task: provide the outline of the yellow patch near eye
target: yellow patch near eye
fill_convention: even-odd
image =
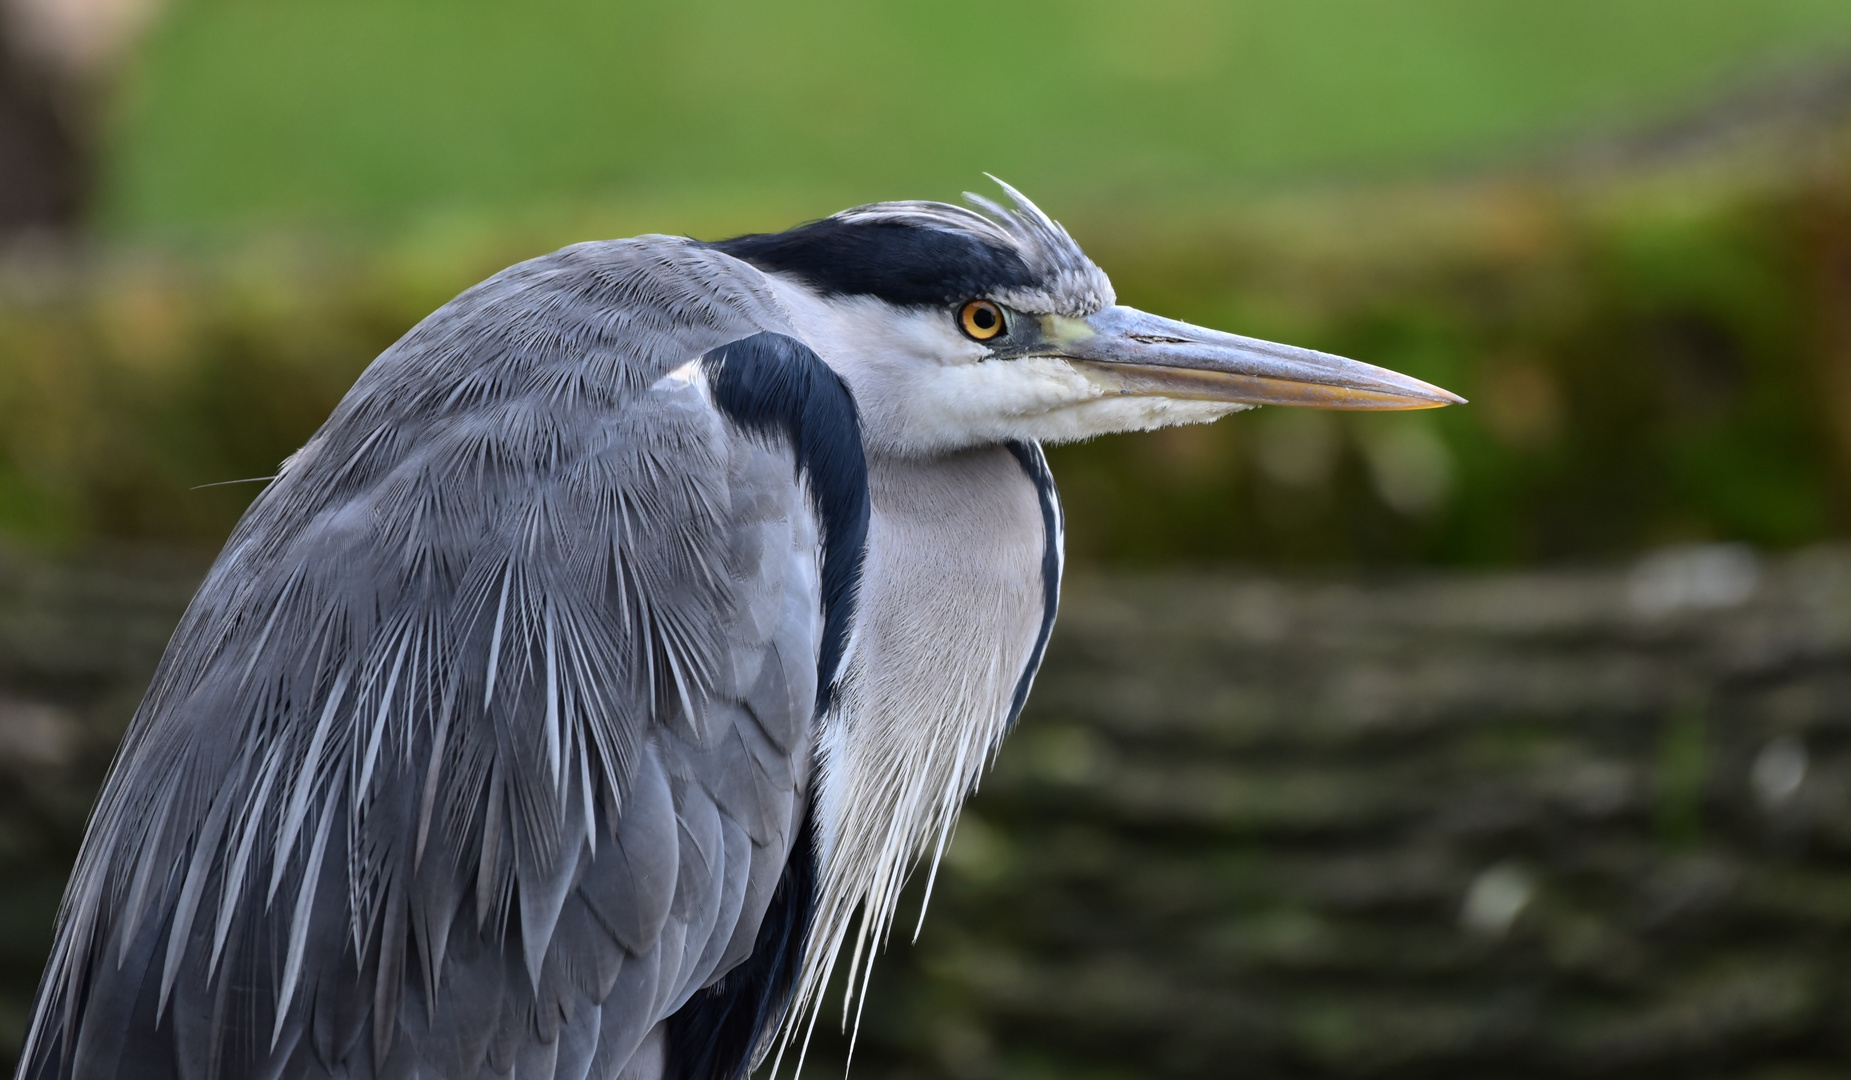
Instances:
[[[959,313],[959,326],[967,336],[978,341],[988,341],[1000,335],[1005,328],[1004,316],[999,306],[988,300],[974,300],[964,304]]]

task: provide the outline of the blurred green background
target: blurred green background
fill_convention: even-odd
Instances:
[[[666,200],[657,228],[710,227],[742,213],[763,229],[782,223],[759,215],[830,212],[854,201],[953,194],[993,171],[1071,215],[1083,203],[1092,212],[1236,201],[1241,187],[1338,172],[1366,175],[1480,161],[1554,137],[1665,115],[1729,76],[1824,56],[1851,36],[1851,9],[1830,0],[1490,3],[1467,0],[1291,0],[1022,3],[898,3],[548,0],[519,6],[480,0],[193,0],[158,25],[125,90],[111,144],[102,220],[123,231],[219,228],[296,221],[398,225],[450,211],[531,214],[536,206]]]
[[[56,549],[101,538],[212,546],[255,489],[198,486],[265,475],[312,430],[368,359],[432,307],[498,267],[580,238],[657,231],[709,237],[777,228],[873,198],[950,197],[1003,175],[1064,220],[1133,304],[1194,321],[1353,355],[1456,388],[1474,404],[1433,414],[1358,417],[1263,411],[1206,427],[1058,450],[1080,564],[1503,564],[1609,556],[1671,542],[1730,539],[1783,548],[1842,533],[1851,463],[1851,326],[1845,318],[1851,172],[1842,153],[1851,6],[1825,0],[1497,3],[1452,0],[1109,4],[600,3],[564,0],[515,6],[476,0],[184,0],[164,9],[87,96],[94,133],[89,202],[66,241],[16,244],[0,292],[0,533]]]
[[[1029,714],[958,836],[920,945],[882,960],[856,1074],[904,1077],[1178,1076],[1455,1077],[1840,1077],[1851,1048],[1851,556],[1829,545],[1851,538],[1851,5],[1841,0],[1162,0],[1144,4],[653,0],[0,0],[0,1059],[18,1047],[56,902],[98,779],[196,577],[261,483],[317,427],[369,360],[434,307],[499,268],[577,240],[654,231],[709,238],[778,228],[878,198],[951,198],[1006,177],[1066,224],[1131,304],[1194,322],[1356,356],[1463,392],[1469,406],[1385,416],[1260,409],[1208,427],[1108,438],[1050,453],[1068,508],[1073,585]],[[1473,903],[1522,893],[1490,932]]]

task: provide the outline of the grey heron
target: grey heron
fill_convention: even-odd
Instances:
[[[1117,305],[1110,282],[1057,224],[1005,184],[1012,205],[899,202],[862,206],[782,232],[709,243],[662,236],[578,244],[510,268],[460,294],[384,351],[245,513],[178,627],[102,790],[62,910],[19,1073],[26,1080],[133,1078],[738,1078],[810,1014],[840,955],[861,987],[911,867],[942,854],[962,803],[1021,710],[1055,619],[1063,556],[1061,507],[1040,444],[1210,420],[1258,404],[1373,409],[1427,408],[1461,400],[1429,384],[1356,361],[1200,328]]]

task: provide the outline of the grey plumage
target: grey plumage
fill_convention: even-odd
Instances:
[[[507,270],[457,297],[387,350],[247,512],[180,625],[106,783],[69,888],[19,1075],[25,1078],[704,1078],[737,1078],[810,1012],[844,943],[860,985],[914,859],[943,853],[960,807],[1021,705],[1051,625],[1061,563],[1060,507],[1036,441],[1202,420],[1297,393],[1362,408],[1437,404],[1451,395],[1367,365],[1197,329],[1112,305],[1112,286],[1059,226],[1011,190],[1015,208],[880,203],[786,232],[708,245],[664,236],[581,244]],[[995,316],[981,337],[959,322],[960,304],[981,300]]]
[[[32,1056],[69,1055],[72,1075],[476,1075],[569,1049],[624,1061],[652,1024],[748,947],[797,825],[820,626],[814,520],[793,480],[790,451],[727,430],[694,384],[661,378],[703,351],[783,322],[746,267],[683,241],[648,240],[577,246],[490,279],[423,323],[373,365],[316,438],[289,461],[232,538],[186,616],[126,740],[71,887]],[[150,991],[178,1049],[169,1067],[113,1059],[139,1049],[119,1040]],[[583,1075],[586,1063],[557,1061],[547,1075]],[[621,983],[624,1016],[599,1015]]]

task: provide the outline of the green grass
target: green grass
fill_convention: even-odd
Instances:
[[[107,148],[103,225],[116,236],[213,231],[279,223],[401,226],[444,215],[493,218],[553,206],[655,206],[660,228],[712,227],[719,206],[768,228],[754,213],[822,213],[863,198],[952,195],[992,170],[1052,205],[1212,200],[1284,178],[1393,172],[1494,158],[1573,133],[1649,121],[1753,72],[1828,54],[1851,44],[1851,4],[1836,0],[1150,0],[1143,3],[785,1],[754,5],[695,0],[181,0],[157,28],[123,87]]]

